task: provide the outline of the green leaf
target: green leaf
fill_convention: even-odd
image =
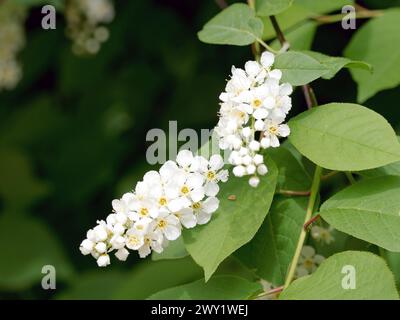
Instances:
[[[318,52],[308,51],[301,51],[304,53],[312,57],[318,61],[330,70],[321,77],[324,79],[330,79],[334,77],[342,68],[351,68],[362,69],[366,71],[372,72],[372,67],[370,64],[360,61],[354,61],[350,59],[342,57],[334,57],[328,56]]]
[[[361,27],[353,37],[345,52],[345,56],[352,59],[365,61],[374,66],[374,72],[372,75],[366,72],[359,70],[351,70],[352,75],[358,86],[358,101],[363,102],[370,98],[380,91],[398,86],[400,83],[400,26],[398,22],[400,19],[400,9],[386,10],[383,16],[371,20]]]
[[[214,276],[206,284],[203,279],[190,283],[161,291],[149,297],[148,300],[242,300],[251,298],[256,294],[262,291],[261,284],[250,282],[249,281],[238,277],[230,276]]]
[[[300,52],[290,51],[277,55],[274,66],[282,71],[283,75],[282,78],[282,82],[287,82],[294,86],[298,86],[307,84],[319,78],[330,70],[327,67],[308,55]]]
[[[266,155],[267,157],[271,157],[278,169],[277,189],[280,190],[280,189],[300,191],[304,191],[309,189],[311,184],[311,179],[309,175],[301,164],[289,150],[283,147],[281,148],[272,148],[267,150]]]
[[[321,208],[320,213],[324,220],[337,229],[358,238],[380,246],[390,251],[400,252],[400,199],[398,195],[400,194],[400,177],[388,176],[363,180],[339,192],[325,202]]]
[[[389,267],[394,274],[397,286],[400,290],[400,253],[395,253],[383,250],[382,251],[382,256],[386,261],[388,263]]]
[[[370,253],[357,251],[347,251],[345,252],[336,254],[322,262],[320,266],[314,274],[296,280],[286,289],[280,294],[280,299],[289,300],[334,300],[338,299],[343,300],[395,300],[400,298],[395,286],[393,275],[382,258]],[[343,268],[347,266],[354,267],[355,275],[355,289],[348,289],[342,286],[342,282],[346,282],[346,275],[348,278],[351,274]]]
[[[201,270],[193,261],[189,256],[187,258],[171,260],[164,260],[155,262],[151,261],[144,261],[138,265],[130,272],[125,276],[123,284],[115,290],[112,299],[145,299],[152,294],[165,289],[187,283],[195,280],[201,277]]]
[[[247,266],[252,269],[262,278],[278,286],[284,283],[286,274],[290,263],[294,254],[298,240],[304,221],[308,199],[307,197],[295,197],[290,198],[278,197],[272,204],[270,211],[256,235],[250,242],[238,250],[236,256]]]
[[[278,23],[285,34],[298,27],[308,19],[312,18],[312,17],[328,13],[336,10],[340,10],[344,5],[350,5],[355,2],[351,0],[325,0],[321,1],[309,0],[296,0],[291,7],[276,16]],[[263,18],[264,30],[263,39],[266,40],[273,38],[276,36],[274,29],[269,18]]]
[[[219,209],[215,212],[211,220],[208,224],[191,229],[185,230],[183,233],[185,245],[189,253],[198,264],[203,267],[206,280],[210,279],[211,275],[215,272],[220,263],[232,253],[252,239],[261,225],[268,212],[274,195],[277,177],[277,170],[272,160],[267,158],[266,164],[269,169],[268,174],[261,178],[261,182],[257,189],[250,187],[246,180],[242,178],[231,177],[227,183],[221,185],[221,190],[219,195],[220,203]],[[227,199],[232,195],[236,196],[236,200],[231,200]]]
[[[256,41],[257,38],[261,38],[263,31],[263,24],[261,20],[255,17],[255,13],[247,4],[237,3],[232,5],[225,9],[208,22],[198,34],[199,39],[203,42],[213,44],[223,44],[243,46],[248,45]]]
[[[290,44],[290,50],[308,50],[311,48],[318,25],[315,21],[308,21],[300,26],[292,30],[285,33],[285,38]],[[282,47],[278,39],[276,39],[271,43],[271,47],[276,50],[278,50]]]
[[[186,257],[188,253],[185,247],[182,237],[181,237],[174,241],[171,241],[167,247],[166,247],[162,253],[157,253],[153,250],[152,256],[152,260],[154,261],[163,260],[174,259],[178,259]]]
[[[385,176],[389,175],[400,176],[400,161],[385,165],[387,166],[385,166],[369,170],[367,170],[359,172],[361,176],[370,178],[375,177]],[[400,143],[400,138],[398,135],[398,139]]]
[[[49,188],[47,184],[34,176],[32,165],[29,158],[22,152],[16,149],[0,148],[0,196],[4,203],[7,211],[21,211],[23,210],[37,200],[48,194]]]
[[[290,141],[301,153],[315,163],[322,167],[333,170],[350,171],[355,171],[375,168],[400,160],[400,145],[392,128],[382,116],[375,112],[360,105],[345,103],[333,103],[314,108],[299,115],[289,121],[289,125],[291,129]]]
[[[294,0],[256,0],[255,4],[257,16],[268,16],[275,15],[284,11],[289,8],[292,4]]]
[[[72,272],[71,265],[64,254],[61,246],[54,234],[40,221],[29,217],[18,217],[18,219],[11,216],[3,215],[0,219],[0,248],[2,255],[0,266],[0,289],[17,290],[24,290],[29,288],[33,285],[39,283],[43,276],[42,271],[43,266],[48,265],[53,265],[56,269],[57,280],[66,279],[71,276]]]
[[[56,299],[78,300],[90,300],[88,299],[102,300],[111,299],[114,293],[124,282],[128,274],[127,273],[110,269],[106,270],[102,269],[97,269],[97,270],[79,274],[70,285],[67,289],[56,295]]]

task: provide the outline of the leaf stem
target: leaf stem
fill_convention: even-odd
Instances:
[[[305,191],[301,191],[287,190],[281,189],[276,191],[277,194],[293,196],[309,196],[311,192],[309,190]]]
[[[320,214],[318,214],[316,215],[306,222],[303,226],[304,230],[306,230],[307,232],[308,227],[320,218],[321,218]]]
[[[311,192],[307,208],[304,224],[306,224],[311,218],[314,211],[315,204],[320,185],[320,179],[322,171],[322,167],[317,165],[315,169],[314,176],[311,188]],[[284,286],[286,288],[288,287],[294,278],[295,272],[300,255],[306,237],[307,231],[303,228],[302,228],[295,252],[295,253],[291,262],[288,274],[287,275]]]
[[[331,171],[331,172],[321,176],[321,179],[322,181],[327,180],[332,177],[338,174],[340,172],[338,171]]]
[[[343,20],[347,15],[348,14],[337,14],[333,15],[325,15],[313,17],[311,18],[316,21],[320,24],[327,24],[339,22]],[[355,14],[356,19],[362,19],[378,17],[382,16],[384,14],[383,10],[369,10],[365,9],[360,11],[356,11],[356,16]]]
[[[280,293],[282,290],[283,292],[284,286],[281,286],[276,288],[269,290],[271,291],[264,292],[258,295],[257,298],[263,297],[266,296],[273,294]]]
[[[260,44],[267,50],[275,54],[276,54],[280,53],[272,48],[260,38],[256,38],[256,41]]]
[[[348,180],[349,180],[350,184],[352,184],[356,183],[356,181],[351,172],[347,171],[344,172]]]

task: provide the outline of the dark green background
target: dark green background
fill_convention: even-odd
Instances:
[[[72,54],[70,41],[64,35],[65,23],[61,14],[57,18],[57,30],[44,31],[40,27],[40,8],[32,8],[26,23],[27,44],[20,56],[24,72],[23,80],[15,90],[0,94],[0,297],[32,299],[39,298],[143,298],[162,289],[198,279],[202,276],[201,270],[189,258],[173,261],[152,262],[150,258],[140,261],[133,253],[125,263],[115,261],[106,269],[97,268],[95,260],[80,254],[79,245],[88,229],[95,225],[96,219],[105,218],[111,209],[110,201],[130,190],[149,168],[145,161],[146,133],[152,128],[168,129],[168,120],[178,120],[178,128],[212,128],[217,122],[218,98],[232,65],[240,66],[253,57],[250,48],[206,45],[198,41],[196,34],[203,24],[220,10],[212,0],[194,1],[116,1],[116,19],[110,25],[111,37],[95,57],[78,57]],[[331,81],[319,80],[312,84],[320,102],[356,102],[356,86],[347,70],[343,70]],[[331,55],[340,55],[354,32],[341,29],[339,24],[319,27],[312,49]],[[399,107],[400,93],[398,88],[382,92],[364,104],[383,115],[395,128],[400,129]],[[57,289],[46,291],[41,288],[41,269],[44,264],[56,265],[57,271]],[[369,0],[361,3],[371,8],[399,5],[399,1]],[[294,95],[293,116],[306,108],[299,89]],[[228,261],[221,266],[221,272],[245,272],[233,261]]]

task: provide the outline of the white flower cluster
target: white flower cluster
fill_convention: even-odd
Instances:
[[[25,13],[25,9],[21,6],[10,1],[6,1],[1,4],[0,17],[0,90],[5,89],[10,90],[15,88],[22,76],[22,69],[17,59],[17,54],[25,46],[25,33],[24,29]]]
[[[162,252],[170,240],[176,240],[181,234],[182,227],[192,228],[199,224],[206,224],[219,206],[219,201],[216,197],[219,191],[218,183],[228,181],[228,171],[222,169],[224,164],[223,159],[220,155],[212,155],[209,161],[201,156],[194,156],[189,150],[183,150],[178,153],[176,161],[167,161],[158,171],[150,171],[145,174],[143,180],[137,183],[134,191],[124,194],[121,199],[112,201],[113,212],[103,221],[98,221],[97,226],[87,232],[87,238],[81,243],[80,248],[82,254],[86,255],[90,254],[96,259],[99,266],[107,266],[110,262],[109,252],[116,250],[115,254],[118,259],[124,261],[129,254],[128,249],[138,251],[140,257],[146,257],[153,250],[158,253]]]
[[[320,226],[316,225],[314,226],[313,226],[311,230],[311,234],[312,238],[320,242],[324,243],[328,245],[332,243],[335,239],[332,234],[332,233],[334,230],[334,228],[330,226],[327,228]]]
[[[298,262],[295,275],[297,279],[298,278],[308,275],[314,272],[318,267],[325,259],[322,255],[316,254],[314,247],[304,245],[302,249]]]
[[[65,11],[67,23],[67,33],[74,43],[73,46],[73,51],[77,54],[95,54],[100,50],[101,44],[107,40],[109,36],[109,32],[108,29],[100,24],[109,23],[113,20],[115,13],[112,1],[108,0],[73,0],[68,2]]]
[[[219,147],[224,150],[232,150],[229,159],[230,164],[234,165],[233,174],[238,177],[250,175],[249,184],[254,187],[258,186],[260,180],[258,175],[265,175],[268,170],[264,163],[260,150],[281,145],[277,137],[287,137],[290,132],[289,127],[283,123],[292,105],[290,96],[292,92],[292,86],[287,83],[279,84],[283,73],[277,69],[272,69],[275,57],[272,53],[264,52],[259,61],[248,61],[243,69],[232,67],[232,75],[226,86],[225,91],[220,95],[221,105],[219,113],[220,118],[215,130],[219,137]]]

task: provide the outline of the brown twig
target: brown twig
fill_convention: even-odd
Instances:
[[[228,5],[226,1],[224,0],[215,0],[215,1],[219,8],[223,10],[224,9],[227,7],[228,7]]]
[[[274,294],[282,292],[284,288],[284,286],[279,286],[281,287],[278,287],[266,292],[264,292],[258,295],[257,298],[258,298]]]
[[[305,231],[306,230],[307,232],[308,227],[316,221],[321,217],[320,214],[318,214],[316,215],[306,222],[303,227]]]

